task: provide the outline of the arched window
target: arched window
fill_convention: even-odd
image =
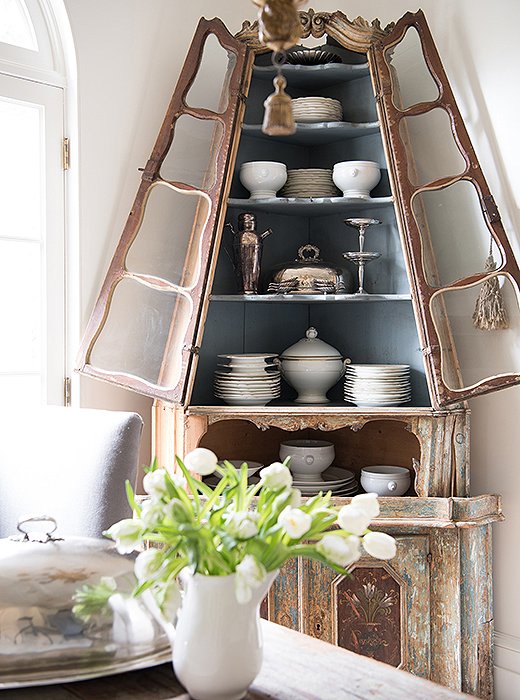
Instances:
[[[56,11],[57,3],[51,0],[0,0],[0,316],[2,320],[2,342],[0,346],[0,402],[6,406],[32,402],[63,404],[63,390],[67,364],[66,345],[65,178],[63,151],[65,135],[65,63]]]

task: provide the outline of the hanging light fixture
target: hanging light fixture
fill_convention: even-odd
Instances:
[[[265,110],[262,131],[269,135],[288,135],[294,133],[296,129],[292,112],[292,104],[290,96],[284,91],[287,83],[282,73],[282,68],[286,59],[286,50],[296,44],[301,36],[301,26],[298,12],[298,8],[307,0],[252,0],[260,9],[258,16],[259,40],[273,51],[272,60],[273,66],[278,70],[273,82],[276,91],[268,96],[264,103]]]

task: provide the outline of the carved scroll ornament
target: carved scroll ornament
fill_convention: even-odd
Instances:
[[[393,29],[395,23],[391,23],[382,29],[379,18],[370,22],[360,16],[351,21],[341,10],[333,13],[319,12],[309,9],[308,11],[299,13],[302,30],[301,39],[310,37],[319,38],[326,34],[337,41],[344,48],[361,53],[366,52],[372,43],[380,40]],[[245,43],[259,53],[267,51],[267,47],[261,43],[258,36],[259,32],[258,21],[245,21],[240,31],[235,35],[237,39]]]

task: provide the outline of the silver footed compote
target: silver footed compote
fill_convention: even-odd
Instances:
[[[359,287],[356,294],[369,294],[364,288],[364,269],[366,264],[371,261],[377,259],[381,256],[381,252],[354,251],[356,252],[349,252],[343,253],[344,257],[351,262],[355,263],[358,267],[358,279]]]
[[[359,247],[359,251],[363,252],[364,248],[364,244],[365,232],[369,226],[381,224],[382,223],[380,220],[369,218],[348,218],[344,220],[345,224],[358,230]]]

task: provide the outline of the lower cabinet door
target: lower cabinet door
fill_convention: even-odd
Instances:
[[[398,547],[397,555],[390,563],[367,558],[362,559],[353,566],[348,576],[339,575],[328,567],[311,560],[299,561],[300,630],[305,633],[353,651],[425,677],[430,676],[430,633],[429,536],[410,535],[396,538]]]

